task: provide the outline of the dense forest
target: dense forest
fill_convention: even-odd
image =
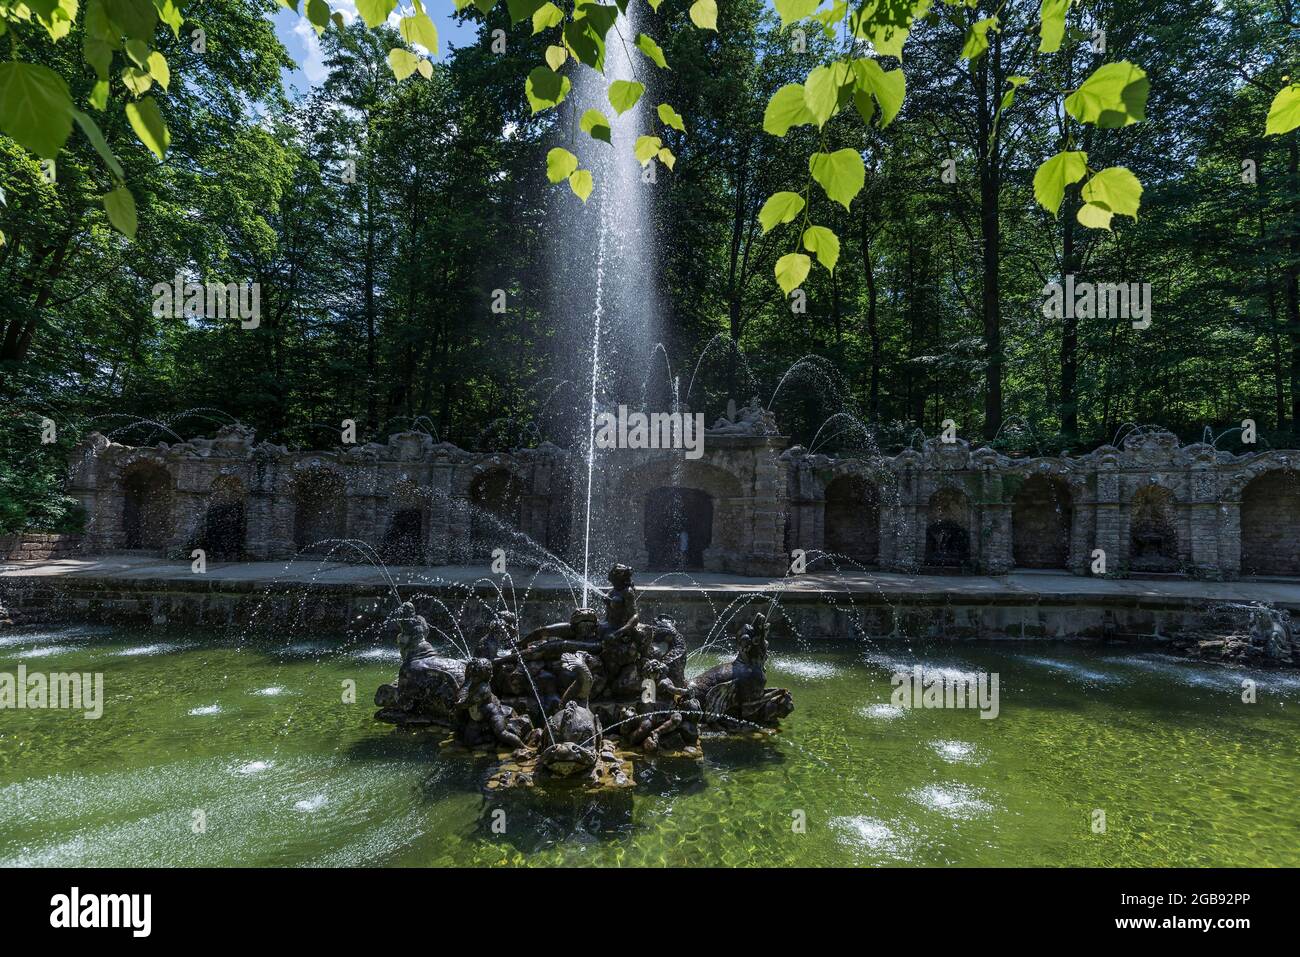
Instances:
[[[943,17],[916,24],[902,67],[908,82],[903,110],[887,128],[827,125],[826,137],[865,156],[868,180],[851,208],[822,212],[842,242],[836,270],[813,269],[796,309],[772,279],[788,241],[757,223],[765,199],[806,172],[809,128],[778,139],[763,131],[764,106],[782,84],[802,81],[827,37],[782,28],[765,0],[724,0],[715,31],[663,29],[661,40],[670,69],[655,75],[655,100],[676,104],[688,129],[669,138],[677,163],[644,186],[650,191],[662,340],[674,370],[701,370],[691,404],[712,419],[730,398],[767,397],[800,357],[816,356],[774,403],[783,432],[820,448],[899,447],[953,419],[961,434],[1023,451],[1095,448],[1129,424],[1158,423],[1194,440],[1256,420],[1262,444],[1300,444],[1300,130],[1266,138],[1263,119],[1300,57],[1300,5],[1293,0],[1081,0],[1071,21],[1079,35],[1055,54],[1037,52],[1038,0],[970,1],[965,17],[1000,16],[986,54],[967,64],[958,57],[967,32]],[[274,0],[208,0],[193,16],[210,38],[203,54],[163,33],[173,78],[161,105],[172,141],[161,163],[118,120],[103,129],[133,188],[139,225],[133,242],[111,229],[98,198],[111,185],[88,139],[69,138],[52,183],[37,159],[0,135],[0,403],[0,528],[72,521],[55,491],[62,454],[92,427],[134,444],[207,434],[236,418],[276,443],[333,447],[342,418],[355,418],[362,442],[414,425],[469,448],[571,441],[572,359],[590,347],[550,317],[565,292],[556,259],[591,257],[589,246],[557,250],[552,211],[578,198],[547,183],[544,156],[572,119],[565,110],[532,113],[521,82],[545,47],[503,9],[460,11],[479,39],[435,61],[431,75],[398,82],[385,60],[397,37],[356,24],[323,34],[328,76],[303,96],[289,96],[283,78],[293,66],[273,30]],[[1033,173],[1068,135],[1060,97],[1100,62],[1121,57],[1142,64],[1151,81],[1145,121],[1119,130],[1070,133],[1096,166],[1126,165],[1145,186],[1138,219],[1117,217],[1111,231],[1078,224],[1079,188],[1069,188],[1058,218],[1034,202]],[[179,273],[202,281],[258,283],[260,324],[155,315],[153,287]],[[1044,287],[1069,274],[1080,282],[1150,284],[1150,326],[1138,329],[1128,318],[1044,315]],[[1009,80],[1033,69],[1050,78],[998,110]],[[656,19],[686,21],[686,7],[666,0]],[[78,57],[76,42],[28,55]],[[41,444],[42,418],[58,424],[58,442]],[[494,289],[507,290],[509,309],[492,309]],[[493,49],[493,30],[509,36],[504,52]]]

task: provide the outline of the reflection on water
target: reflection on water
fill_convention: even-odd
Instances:
[[[1193,665],[1153,651],[1053,644],[773,646],[772,681],[792,688],[798,708],[777,737],[707,738],[705,762],[639,761],[635,794],[608,801],[584,797],[546,802],[527,794],[491,801],[478,790],[488,761],[442,759],[431,734],[399,731],[373,722],[372,689],[393,676],[392,649],[328,641],[237,644],[221,633],[44,627],[0,634],[0,670],[104,672],[105,715],[92,722],[77,712],[0,711],[0,865],[496,865],[500,864],[707,865],[1300,865],[1300,820],[1291,809],[1300,783],[1300,676]],[[949,675],[997,672],[1002,680],[1000,716],[983,721],[976,710],[904,710],[891,704],[890,674],[917,666]],[[1242,703],[1242,680],[1257,681],[1258,703]],[[1091,833],[1092,810],[1106,811],[1107,833]],[[207,822],[202,834],[191,826],[199,809]],[[693,670],[717,659],[710,653],[692,660]]]

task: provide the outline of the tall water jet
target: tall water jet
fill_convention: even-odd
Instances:
[[[561,143],[579,157],[580,167],[593,173],[594,189],[585,205],[566,189],[553,192],[557,240],[551,244],[557,295],[553,308],[564,334],[559,340],[565,349],[572,343],[589,342],[589,352],[560,363],[563,375],[587,386],[584,404],[574,411],[573,447],[585,447],[586,487],[582,517],[584,605],[587,599],[593,535],[591,511],[592,485],[598,454],[595,442],[595,421],[600,409],[637,404],[653,344],[658,336],[658,311],[650,205],[657,175],[647,176],[633,154],[636,137],[653,132],[646,107],[649,93],[624,114],[616,116],[607,98],[608,83],[618,80],[649,82],[648,60],[634,61],[631,51],[637,28],[637,10],[619,16],[607,39],[604,75],[576,63],[570,76],[574,87],[563,108]],[[597,109],[610,120],[611,143],[607,144],[579,131],[579,119],[589,109]]]

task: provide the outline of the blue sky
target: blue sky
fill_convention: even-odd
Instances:
[[[286,84],[303,92],[322,81],[324,73],[320,44],[314,29],[305,18],[281,7],[273,17],[277,34],[299,68],[286,75]],[[454,46],[464,46],[474,41],[475,31],[470,24],[458,24],[451,18],[455,8],[450,0],[428,0],[424,6],[437,27],[440,40],[440,50],[434,60],[443,60]],[[332,10],[340,12],[349,23],[357,16],[355,0],[327,0]],[[407,0],[399,0],[399,6],[389,20],[396,26],[400,13],[410,13],[414,6]]]

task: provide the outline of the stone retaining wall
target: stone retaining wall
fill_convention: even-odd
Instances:
[[[773,620],[773,634],[815,640],[858,634],[881,640],[1053,639],[1058,640],[1163,640],[1195,629],[1210,605],[1205,599],[1088,594],[1032,595],[996,592],[976,597],[935,590],[914,592],[904,598],[876,593],[787,592]],[[261,582],[31,577],[5,579],[0,602],[21,616],[37,620],[155,626],[186,625],[271,631],[303,637],[315,631],[327,635],[364,631],[380,623],[393,604],[392,592],[384,585],[296,584],[269,589]],[[761,592],[641,589],[641,613],[670,615],[693,643],[701,643],[722,620],[717,634],[731,635],[757,611],[767,611],[771,597]],[[573,606],[568,589],[535,590],[525,609],[524,629],[568,618]],[[397,586],[404,597],[410,597],[433,624],[446,625],[428,586]],[[449,590],[440,598],[460,608],[464,590]],[[494,590],[482,589],[485,606],[490,606],[498,599]],[[464,631],[473,635],[476,626],[469,620]]]
[[[82,547],[83,537],[78,534],[24,532],[0,536],[0,560],[19,561],[40,561],[71,557],[77,554]]]

